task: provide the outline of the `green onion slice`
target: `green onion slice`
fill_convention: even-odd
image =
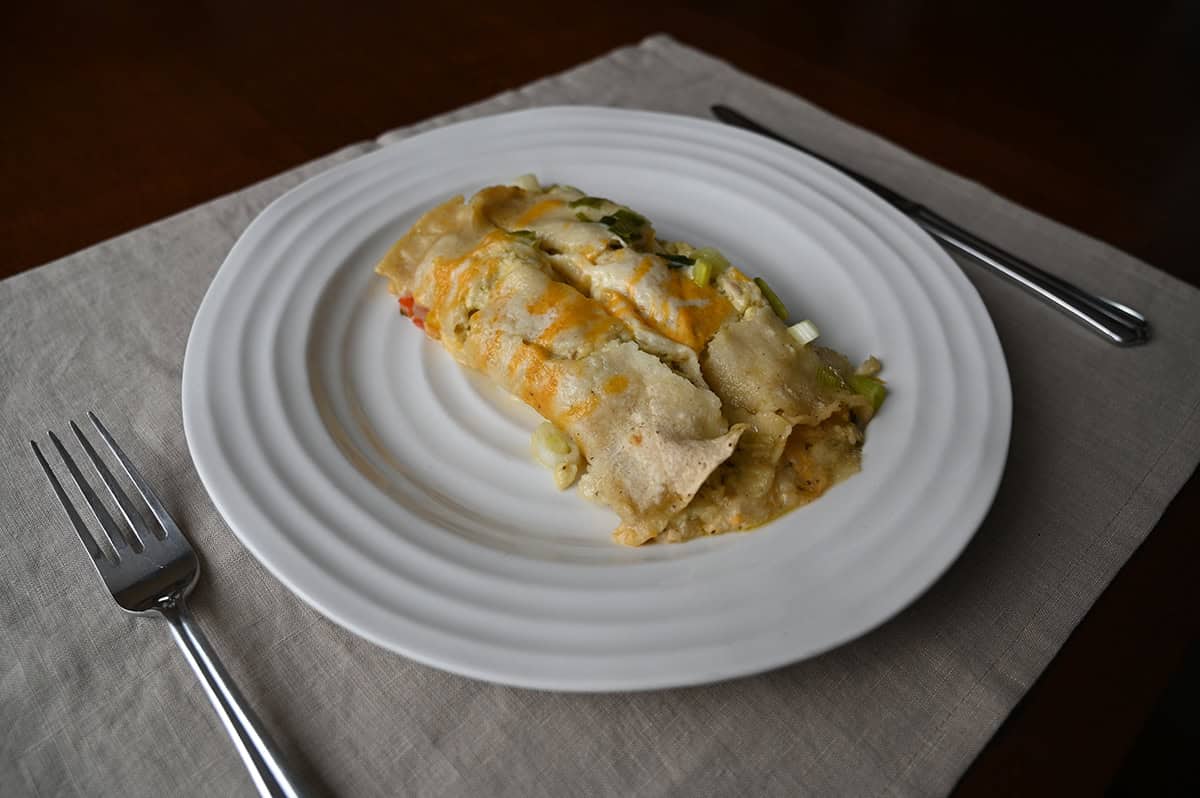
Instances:
[[[687,256],[663,253],[659,256],[667,261],[667,265],[671,268],[680,268],[686,266],[691,266],[696,261],[692,258]]]
[[[694,255],[697,260],[709,261],[713,269],[714,276],[718,275],[730,266],[730,263],[720,251],[711,247],[705,247],[695,251]]]
[[[614,204],[604,198],[592,196],[585,196],[568,203],[568,207],[573,208],[584,207],[595,208],[599,208],[607,204]]]
[[[762,277],[755,277],[754,282],[759,288],[767,302],[780,319],[786,321],[788,316],[788,310],[776,293],[770,287]]]
[[[553,455],[565,456],[569,454],[571,449],[571,443],[564,432],[550,422],[543,422],[533,431],[532,442],[536,456],[541,455],[538,459],[548,466],[553,459]]]
[[[822,364],[816,371],[816,380],[818,384],[830,390],[841,390],[846,387],[846,383],[836,369],[827,364]]]
[[[788,327],[788,332],[799,344],[806,345],[819,338],[819,331],[815,324],[810,320],[804,320]]]
[[[641,242],[647,223],[646,218],[626,208],[621,208],[611,214],[601,217],[598,222],[608,227],[610,231],[619,237],[632,247]]]
[[[855,392],[865,397],[871,401],[874,410],[878,410],[887,396],[887,389],[883,382],[877,378],[863,375],[852,375],[848,382]]]

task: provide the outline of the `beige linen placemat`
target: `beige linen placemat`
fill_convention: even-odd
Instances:
[[[752,678],[703,687],[640,694],[564,695],[504,688],[445,674],[376,648],[332,624],[292,596],[249,556],[215,513],[189,461],[180,418],[180,368],[191,319],[217,267],[242,230],[273,198],[323,169],[379,146],[362,143],[273,179],[0,283],[0,526],[0,793],[50,796],[251,795],[251,785],[164,625],[123,615],[108,603],[29,454],[27,439],[96,408],[163,494],[202,553],[207,573],[194,601],[196,613],[229,669],[284,749],[315,783],[344,796],[399,795],[926,795],[948,791],[1161,514],[1200,459],[1200,292],[1097,241],[1006,202],[798,99],[665,37],[657,37],[549,79],[378,140],[383,143],[453,120],[538,105],[584,102],[704,115],[720,100],[928,204],[964,225],[1073,281],[1136,306],[1154,321],[1157,338],[1148,347],[1112,348],[1005,283],[966,267],[997,325],[1011,369],[1015,402],[1010,462],[995,507],[962,558],[925,596],[883,628],[819,658]]]

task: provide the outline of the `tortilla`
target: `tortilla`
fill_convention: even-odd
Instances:
[[[469,202],[458,196],[427,212],[377,265],[406,314],[464,366],[479,370],[567,434],[586,463],[578,483],[580,493],[613,509],[622,521],[613,534],[619,542],[635,546],[658,539],[672,541],[754,527],[815,497],[859,468],[863,426],[873,412],[872,402],[849,388],[849,362],[835,353],[798,343],[771,309],[759,286],[733,266],[711,280],[696,273],[696,250],[684,243],[659,242],[651,223],[629,208],[561,186],[523,185],[482,188]]]

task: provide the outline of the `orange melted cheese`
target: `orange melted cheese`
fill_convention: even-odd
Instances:
[[[510,380],[520,386],[518,397],[545,416],[553,416],[554,400],[557,394],[561,372],[561,368],[542,347],[530,344],[522,344],[506,367]]]
[[[489,366],[493,365],[498,360],[504,336],[503,332],[499,330],[495,330],[487,337],[486,341],[479,350],[478,355],[470,364],[475,368],[481,371],[487,371]]]
[[[589,347],[615,335],[623,325],[607,313],[602,305],[583,295],[565,283],[552,282],[547,285],[545,292],[533,302],[527,305],[528,312],[538,316],[551,314],[553,318],[537,338],[539,344],[551,346],[558,337],[567,332],[575,332],[580,336],[582,343]]]
[[[710,340],[734,311],[730,302],[715,288],[697,285],[685,271],[658,266],[664,271],[653,290],[641,291],[635,290],[657,264],[655,258],[646,255],[638,264],[626,285],[625,294],[609,291],[602,294],[601,301],[608,312],[627,322],[637,320],[658,333],[697,352],[701,352]]]
[[[485,249],[508,238],[503,230],[495,230],[483,237],[472,250],[456,258],[435,258],[432,267],[432,293],[424,299],[430,310],[425,320],[426,333],[432,338],[440,339],[442,330],[442,317],[462,305],[469,289],[496,267],[496,259],[480,257]]]
[[[671,270],[664,287],[668,295],[682,302],[672,315],[669,311],[660,319],[656,319],[658,331],[670,338],[698,352],[702,350],[733,311],[731,303],[715,289],[707,286],[700,286],[679,270]]]
[[[619,374],[608,379],[604,385],[604,389],[607,394],[618,394],[626,390],[629,385],[629,380],[625,375]]]
[[[617,318],[627,322],[636,320],[644,322],[633,303],[623,295],[610,291],[603,294],[600,301],[605,310]]]
[[[505,348],[505,338],[513,334],[498,330],[490,332],[469,352],[466,363],[483,371],[504,374],[505,382],[520,399],[550,420],[565,424],[588,415],[598,407],[599,399],[594,394],[563,409],[558,394],[570,352],[559,352],[554,346],[561,336],[577,336],[575,344],[589,350],[606,341],[620,338],[626,325],[607,312],[601,304],[581,294],[568,284],[550,280],[535,299],[524,303],[524,310],[534,317],[546,317],[549,322],[535,337],[518,342],[514,350]],[[440,275],[456,273],[460,260],[436,263],[435,292],[439,297],[450,297],[452,292],[445,286],[458,285],[460,293],[468,289],[471,283],[444,279]],[[479,255],[477,247],[471,254],[477,256],[459,273],[464,280],[474,279],[485,270],[493,267],[497,259]],[[501,282],[492,292],[493,299],[508,293]],[[616,383],[622,391],[629,380],[622,377],[624,384]],[[506,351],[512,352],[504,362]]]
[[[654,265],[654,261],[651,257],[647,256],[640,261],[627,285],[627,291],[632,295],[634,289],[645,277]]]
[[[534,222],[564,204],[562,200],[556,199],[547,199],[536,203],[518,217],[514,223],[517,228],[522,228]]]
[[[583,401],[573,405],[566,410],[562,417],[562,422],[569,423],[584,417],[592,413],[597,407],[599,403],[599,398],[596,394],[591,394]]]

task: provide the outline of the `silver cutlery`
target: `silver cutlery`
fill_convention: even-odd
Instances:
[[[714,105],[710,110],[722,122],[766,136],[814,157],[859,182],[912,219],[946,249],[960,254],[1025,289],[1103,338],[1118,346],[1131,346],[1146,343],[1151,338],[1151,328],[1144,316],[1128,306],[1090,293],[1015,256],[969,232],[924,206],[879,183],[774,132],[728,106]]]
[[[193,549],[159,499],[95,415],[88,412],[90,420],[146,504],[157,524],[148,524],[75,422],[69,424],[128,527],[121,530],[53,431],[48,435],[103,534],[99,538],[90,532],[35,441],[29,442],[57,497],[102,580],[121,610],[140,615],[159,614],[169,622],[174,638],[203,685],[206,694],[242,758],[260,795],[276,798],[297,798],[304,793],[247,703],[243,699],[188,610],[185,600],[199,577],[199,561]],[[107,542],[111,550],[102,549],[100,541]]]

